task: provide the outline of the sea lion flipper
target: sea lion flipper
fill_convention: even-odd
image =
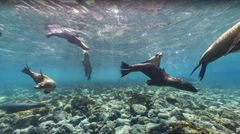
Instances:
[[[191,76],[197,69],[197,68],[202,64],[198,63],[193,70],[190,75]]]
[[[122,62],[121,67],[121,77],[125,77],[124,76],[131,72],[131,66],[124,62]]]
[[[201,70],[200,71],[199,76],[200,82],[202,80],[205,74],[206,70],[207,64],[202,64]]]
[[[40,71],[41,76],[43,76],[43,74],[41,70]]]

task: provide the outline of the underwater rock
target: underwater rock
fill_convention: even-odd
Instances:
[[[236,133],[239,134],[240,134],[240,127],[238,128],[236,128]]]
[[[16,129],[14,132],[13,130],[13,134],[43,134],[44,132],[44,130],[38,127],[29,126],[29,127],[22,129]]]
[[[51,120],[54,120],[54,117],[52,113],[50,113],[48,114],[43,116],[39,118],[39,122],[43,122]]]
[[[110,111],[109,115],[108,116],[108,120],[111,120],[112,121],[117,119],[121,117],[121,113],[119,111],[113,110],[115,111]]]
[[[88,115],[89,113],[89,105],[93,105],[94,103],[94,101],[90,100],[88,97],[84,96],[80,97],[74,97],[71,101],[71,103],[72,109],[77,110],[74,112],[76,112],[75,114],[79,113]]]
[[[151,96],[150,95],[146,95],[133,93],[131,97],[128,102],[129,102],[130,105],[135,104],[139,104],[143,105],[148,109],[150,109],[152,105],[153,104],[151,100]]]
[[[142,125],[146,124],[150,122],[150,119],[145,116],[135,116],[137,117],[132,117],[130,124],[132,125],[137,124],[142,124]]]
[[[38,127],[32,127],[28,129],[28,134],[43,134],[44,132],[44,130],[42,128]]]
[[[42,116],[47,115],[49,112],[49,108],[45,107],[41,108],[35,109],[33,110],[33,114],[36,114],[34,115],[38,114]]]
[[[158,112],[158,110],[150,109],[147,114],[147,116],[150,120],[150,121],[154,123],[158,123],[160,121],[158,115],[159,110]]]
[[[84,116],[80,116],[76,115],[77,116],[72,117],[70,121],[70,123],[71,123],[75,126],[79,124],[85,117]]]
[[[221,120],[221,124],[225,127],[234,132],[236,132],[236,130],[239,126],[240,128],[240,125],[236,122],[232,120],[226,118],[222,118]]]
[[[145,134],[146,133],[146,129],[145,125],[136,124],[132,126],[131,125],[131,129],[129,131],[130,134]]]
[[[184,121],[175,121],[177,122],[173,122],[169,124],[169,129],[168,127],[167,133],[174,134],[176,133],[181,134],[185,134],[200,133],[205,133],[203,134],[207,133],[205,134],[209,133],[213,133],[211,132],[210,132],[206,129],[196,127],[193,123]]]
[[[221,117],[226,118],[233,120],[237,119],[240,120],[240,115],[233,111],[229,110],[222,110],[221,114],[220,115]]]
[[[164,122],[163,122],[160,124],[150,123],[146,124],[146,132],[149,134],[157,134],[161,133],[166,132],[168,128],[168,124],[167,124]]]
[[[30,125],[31,125],[35,126],[39,124],[39,121],[40,115],[31,115],[21,118],[19,118],[16,122],[16,127],[19,128],[24,128]]]
[[[130,120],[128,119],[123,119],[119,118],[115,121],[116,123],[117,128],[119,126],[130,125]]]
[[[115,134],[115,129],[114,129],[116,125],[113,121],[107,121],[106,125],[105,125],[100,129],[100,133],[105,134]]]
[[[59,126],[59,127],[56,132],[55,134],[64,134],[71,133],[75,130],[72,124],[66,123],[62,123],[58,124]]]
[[[188,120],[194,120],[196,118],[195,115],[187,113],[182,113],[184,117]]]
[[[158,115],[157,116],[162,119],[166,119],[170,118],[170,113],[166,112],[168,113],[158,113]]]
[[[131,107],[131,112],[135,115],[145,115],[147,111],[147,109],[144,105],[138,104],[132,104]]]
[[[147,116],[148,118],[157,117],[159,111],[154,109],[150,109],[147,114]]]
[[[0,133],[3,134],[12,134],[12,133],[14,129],[9,125],[2,122],[0,124]]]
[[[179,102],[178,101],[176,98],[177,98],[176,94],[167,94],[169,95],[165,97],[167,98],[165,98],[168,103],[174,105]]]
[[[115,128],[115,132],[117,132],[114,134],[131,134],[129,132],[131,129],[131,127],[126,125],[124,126],[120,126]]]
[[[70,116],[67,112],[63,111],[55,111],[53,114],[53,121],[57,122],[71,118],[68,116]]]
[[[66,113],[71,113],[72,106],[70,104],[66,104],[64,107],[64,111],[68,112]]]
[[[47,121],[43,122],[38,126],[44,130],[44,132],[50,132],[51,129],[57,126],[56,125],[52,120]]]

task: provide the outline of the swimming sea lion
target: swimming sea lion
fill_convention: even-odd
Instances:
[[[201,58],[201,59],[191,73],[191,76],[197,68],[201,65],[202,65],[199,75],[200,80],[202,80],[204,76],[206,69],[207,65],[212,62],[221,57],[233,52],[240,50],[240,21],[220,36],[217,40],[213,42],[210,46],[204,53]]]
[[[0,109],[4,111],[8,114],[14,113],[22,111],[29,110],[34,108],[38,108],[46,106],[44,103],[16,103],[14,104],[4,104],[0,105]]]
[[[0,32],[0,38],[2,35],[1,30]]]
[[[24,73],[28,75],[35,81],[36,85],[35,84],[34,88],[39,89],[43,89],[45,94],[49,93],[55,90],[56,86],[55,81],[49,77],[45,75],[44,76],[40,70],[40,73],[38,73],[31,71],[31,70],[28,66],[27,64],[22,71]]]
[[[91,79],[92,67],[90,61],[90,56],[88,52],[89,51],[84,51],[83,53],[84,57],[83,58],[82,63],[84,67],[85,74],[85,78],[86,76],[88,81],[89,80]]]
[[[48,33],[46,34],[47,38],[52,37],[50,36],[55,36],[63,38],[68,40],[68,42],[75,44],[80,47],[84,50],[89,50],[89,47],[85,44],[79,39],[79,35],[74,29],[63,27],[57,24],[53,24],[51,25],[47,25],[46,24],[45,29],[48,30]]]
[[[139,71],[143,73],[151,79],[152,80],[148,80],[147,83],[148,85],[163,86],[167,86],[176,88],[182,90],[184,90],[192,92],[197,92],[197,89],[191,84],[181,79],[177,78],[175,78],[166,73],[165,70],[151,63],[143,63],[131,65],[126,64],[128,63],[122,62],[121,67],[121,71],[122,77],[123,77],[129,73],[131,72],[135,72]]]

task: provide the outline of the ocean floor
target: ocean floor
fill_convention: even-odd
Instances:
[[[43,102],[47,104],[47,107],[44,107],[12,114],[0,113],[0,133],[7,134],[80,134],[88,133],[91,134],[154,134],[165,133],[176,134],[199,133],[203,134],[214,133],[240,133],[240,92],[235,90],[225,91],[221,89],[204,89],[197,93],[192,93],[169,88],[163,88],[140,86],[119,88],[91,89],[84,88],[63,90],[57,89],[57,91],[48,95],[28,89],[16,89],[10,94],[1,94],[0,99],[0,103],[13,102]]]

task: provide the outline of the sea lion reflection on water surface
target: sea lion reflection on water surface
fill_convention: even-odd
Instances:
[[[35,81],[36,85],[35,84],[34,88],[39,89],[43,89],[45,94],[49,93],[55,90],[56,86],[55,81],[49,77],[45,75],[44,76],[40,70],[40,73],[38,73],[31,71],[31,70],[28,66],[27,64],[22,71],[24,73],[28,75]]]

